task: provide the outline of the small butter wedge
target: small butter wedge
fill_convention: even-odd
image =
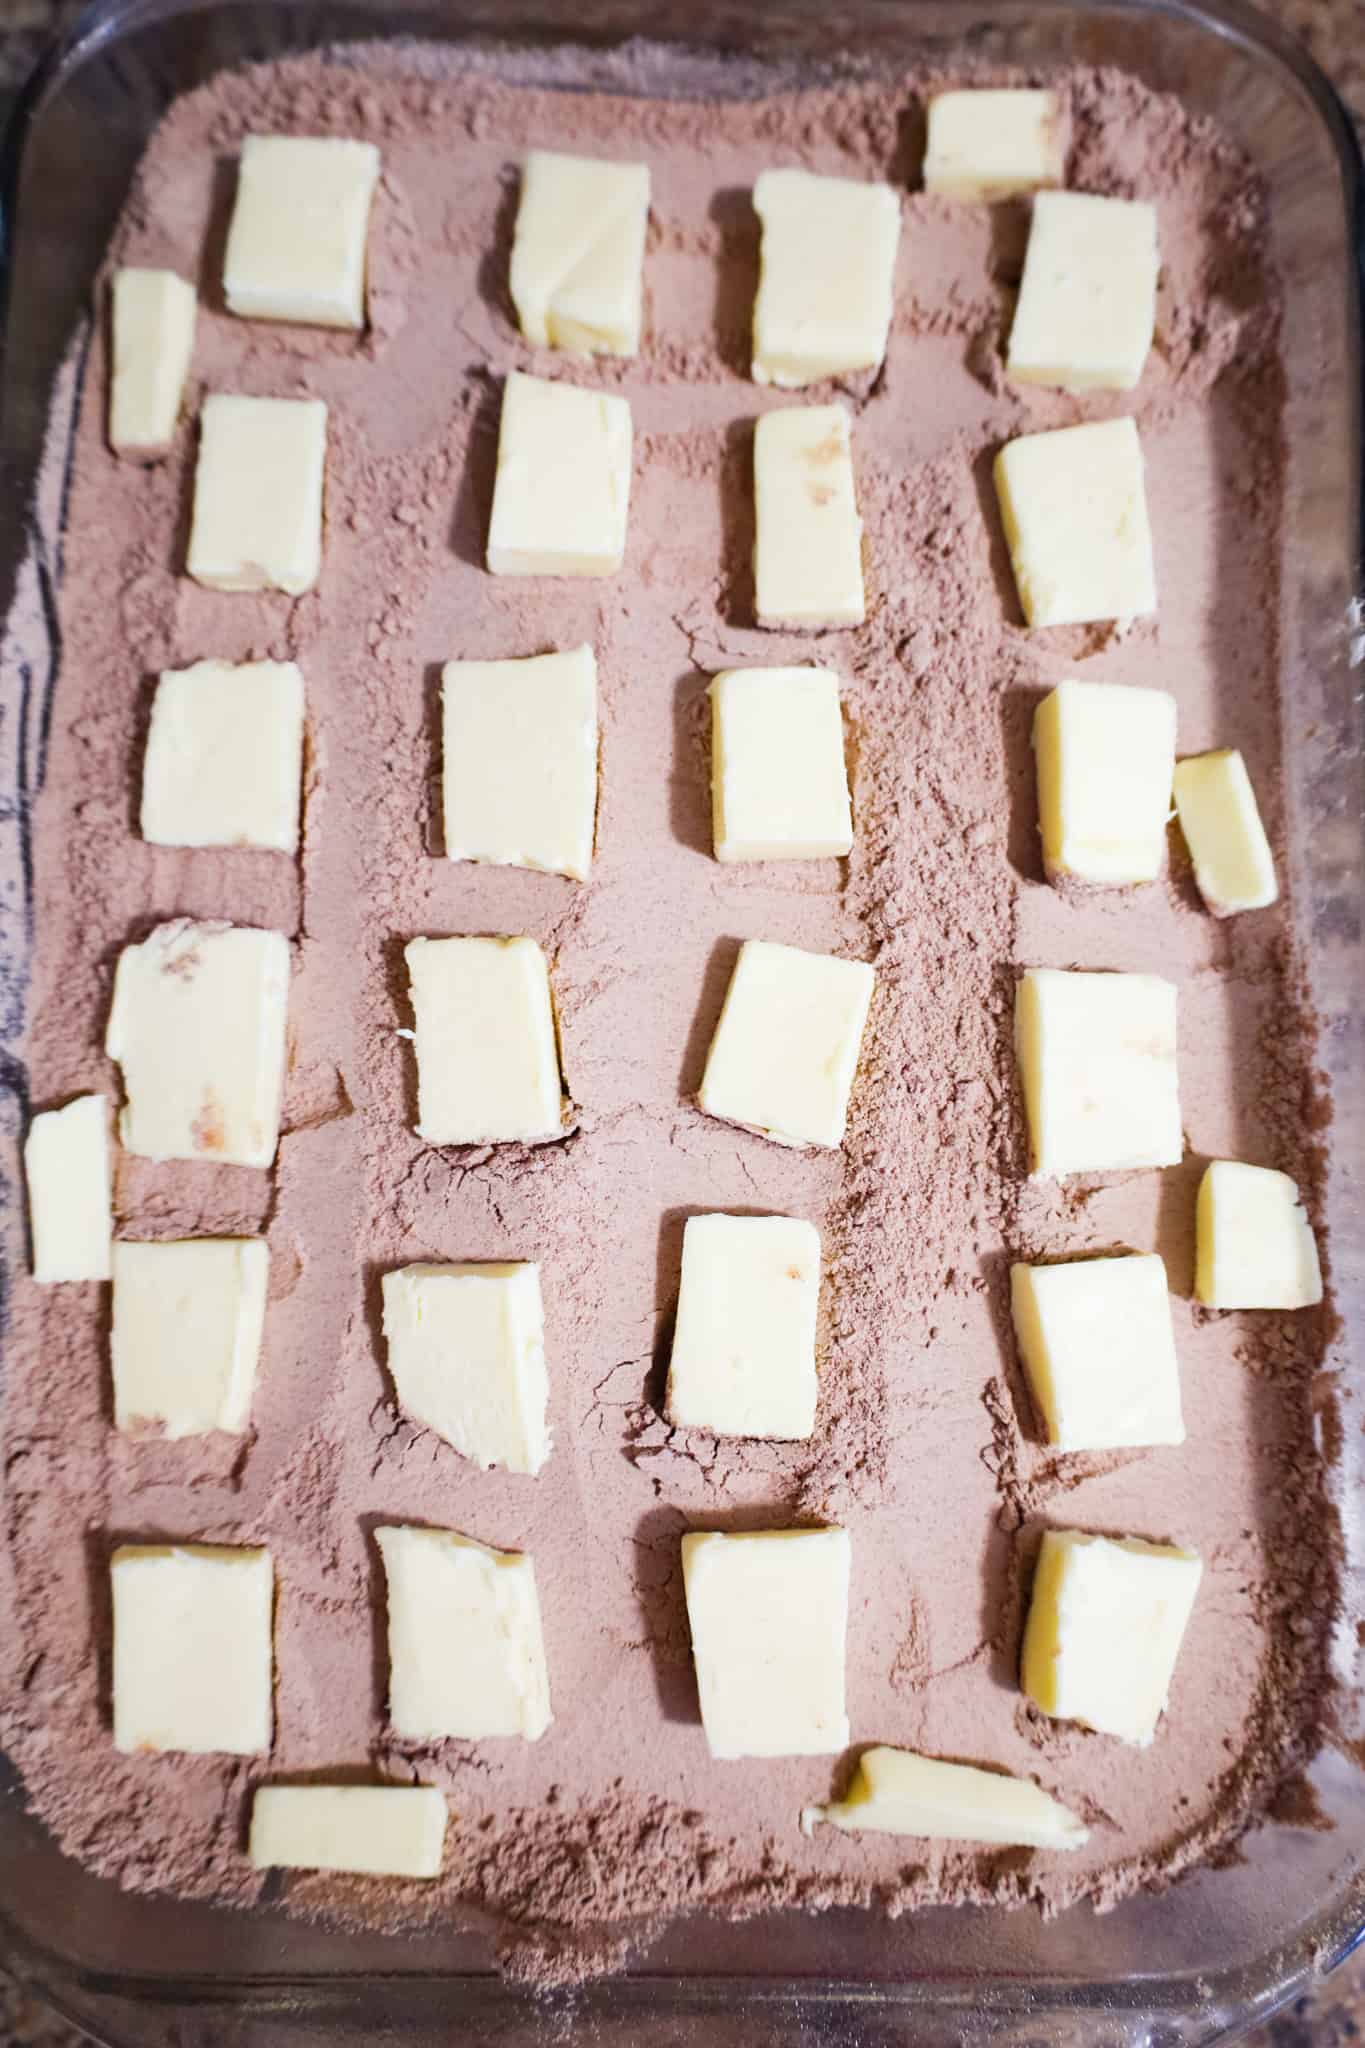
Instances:
[[[1273,858],[1242,753],[1234,749],[1213,752],[1178,762],[1174,772],[1174,796],[1181,829],[1189,848],[1200,893],[1211,913],[1220,917],[1271,905],[1279,897]]]
[[[526,157],[510,267],[510,290],[524,336],[535,345],[581,354],[637,355],[640,344],[643,260],[649,207],[649,169],[643,164],[592,159],[533,148]]]
[[[766,413],[756,424],[754,446],[755,516],[754,568],[756,617],[759,625],[809,629],[861,625],[866,605],[862,563],[862,526],[857,507],[849,412],[843,405],[783,408]]]
[[[152,453],[165,449],[174,437],[193,348],[198,301],[192,286],[171,271],[123,266],[115,273],[112,290],[112,329],[113,359],[110,389],[109,439],[115,453]]]
[[[1318,1304],[1324,1295],[1317,1246],[1294,1180],[1281,1172],[1238,1162],[1216,1161],[1208,1166],[1200,1183],[1196,1216],[1196,1298],[1211,1308],[1291,1309]]]
[[[965,89],[939,93],[929,102],[923,180],[925,191],[955,200],[986,203],[1062,184],[1066,166],[1067,128],[1059,98],[1053,91],[1030,89]]]
[[[261,1786],[253,1800],[249,1844],[250,1860],[257,1869],[280,1867],[420,1878],[437,1877],[441,1869],[447,1820],[446,1799],[438,1788],[421,1786],[315,1785]]]
[[[1159,690],[1068,679],[1061,682],[1037,708],[1033,728],[1044,866],[1050,881],[1066,878],[1092,886],[1131,885],[1155,879],[1164,864],[1176,741],[1175,698]]]
[[[887,1746],[874,1746],[863,1753],[844,1800],[828,1805],[807,1807],[802,1814],[802,1830],[809,1835],[820,1822],[847,1832],[878,1832],[966,1842],[1070,1851],[1083,1847],[1090,1833],[1077,1816],[1030,1781],[976,1768],[937,1760]]]
[[[112,1226],[109,1104],[105,1095],[93,1094],[77,1098],[60,1109],[39,1113],[32,1120],[24,1151],[35,1281],[45,1284],[107,1279],[110,1275]]]

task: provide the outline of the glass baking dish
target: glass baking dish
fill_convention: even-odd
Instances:
[[[639,1956],[629,1972],[538,2002],[497,1975],[476,1938],[452,1933],[387,1938],[329,1931],[261,1909],[243,1915],[121,1891],[67,1861],[25,1809],[11,1772],[0,1789],[0,1925],[15,1963],[88,2030],[111,2042],[427,2041],[454,2035],[506,2043],[552,2040],[574,2026],[603,2043],[928,2042],[970,2039],[1169,2043],[1207,2041],[1260,2017],[1352,1948],[1365,1924],[1365,1720],[1355,1679],[1365,1612],[1364,1439],[1354,1408],[1365,1396],[1365,1011],[1363,979],[1362,707],[1352,664],[1360,659],[1362,174],[1353,131],[1331,88],[1296,45],[1240,0],[919,0],[697,0],[685,11],[629,0],[96,0],[51,50],[20,102],[0,161],[0,239],[5,305],[0,389],[9,484],[0,513],[0,576],[6,611],[16,587],[43,607],[60,572],[61,504],[29,505],[58,361],[89,318],[90,284],[147,135],[173,96],[227,65],[370,35],[609,44],[633,35],[767,56],[812,75],[852,58],[875,65],[1116,63],[1217,117],[1260,165],[1271,195],[1270,226],[1286,296],[1284,343],[1291,470],[1285,552],[1288,638],[1283,684],[1293,870],[1337,1114],[1327,1216],[1342,1334],[1317,1398],[1341,1509],[1347,1611],[1339,1639],[1335,1722],[1311,1774],[1315,1825],[1267,1822],[1245,1839],[1235,1860],[1098,1916],[1083,1908],[1045,1923],[1029,1911],[933,1909],[892,1922],[855,1913],[680,1923]],[[0,727],[0,832],[24,840],[28,804],[42,780],[45,726],[58,649],[42,670],[5,659]],[[10,1191],[26,1104],[18,1046],[28,931],[22,905],[0,910],[0,1143]],[[21,1203],[0,1209],[5,1255],[23,1258]]]

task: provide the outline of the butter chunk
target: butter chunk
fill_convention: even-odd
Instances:
[[[383,1318],[389,1365],[400,1407],[484,1470],[499,1465],[513,1472],[534,1474],[541,1469],[551,1449],[546,1419],[548,1391],[539,1267],[526,1264],[413,1265],[382,1276]]]
[[[844,856],[851,851],[853,834],[837,678],[817,667],[732,669],[718,674],[711,683],[713,828],[716,858],[723,863]]]
[[[39,1113],[31,1121],[24,1152],[32,1246],[34,1280],[44,1284],[106,1280],[110,1275],[112,1227],[109,1104],[105,1095],[80,1096],[60,1109]]]
[[[842,1802],[807,1808],[802,1815],[802,1829],[807,1835],[822,1821],[845,1831],[902,1834],[924,1838],[1067,1851],[1078,1849],[1089,1839],[1089,1831],[1078,1817],[1032,1782],[975,1767],[946,1762],[886,1746],[874,1746],[861,1753],[853,1780]]]
[[[264,1239],[200,1239],[148,1242],[118,1241],[113,1248],[112,1368],[116,1427],[127,1432],[155,1423],[170,1440],[215,1430],[239,1434],[247,1429],[264,1325],[269,1256]]]
[[[1155,574],[1146,502],[1142,451],[1134,421],[1122,418],[1020,437],[1006,445],[996,458],[995,481],[1020,601],[1028,623],[1032,628],[1144,616],[1156,609]]]
[[[846,1530],[831,1527],[738,1533],[694,1532],[682,1537],[683,1579],[704,1728],[712,1757],[723,1759],[833,1753],[847,1746],[849,1731],[845,1707],[845,1645],[851,1550]]]
[[[1198,1193],[1196,1213],[1196,1298],[1207,1306],[1224,1309],[1291,1309],[1314,1305],[1322,1300],[1323,1289],[1316,1241],[1292,1177],[1277,1171],[1237,1162],[1215,1161],[1206,1168]]]
[[[447,1818],[446,1797],[435,1787],[307,1784],[262,1786],[253,1795],[248,1856],[258,1870],[280,1867],[414,1878],[436,1878],[442,1869]]]
[[[630,357],[638,354],[641,326],[643,260],[649,207],[650,178],[647,165],[584,158],[546,150],[530,150],[526,158],[511,258],[510,287],[522,332],[531,343],[585,355],[602,353]]]
[[[105,1051],[122,1067],[127,1104],[120,1117],[120,1137],[126,1150],[155,1160],[186,1159],[266,1167],[274,1161],[279,1135],[290,961],[288,942],[282,934],[245,927],[181,920],[157,927],[144,942],[123,948],[116,969]]]
[[[1162,871],[1170,811],[1176,735],[1176,703],[1166,691],[1066,679],[1038,706],[1033,727],[1044,866],[1050,879],[1068,878],[1092,885],[1126,885],[1152,880]]]
[[[1154,334],[1159,263],[1156,211],[1149,203],[1068,191],[1047,191],[1035,198],[1021,286],[1008,346],[1007,371],[1014,382],[1051,386],[1075,392],[1099,389],[1130,390],[1138,384]]]
[[[1190,851],[1198,887],[1207,907],[1218,917],[1267,906],[1277,901],[1278,891],[1273,858],[1243,757],[1238,750],[1222,750],[1180,761],[1174,771],[1174,797],[1181,828]]]
[[[122,1751],[254,1754],[269,1750],[272,1734],[273,1648],[273,1567],[267,1549],[165,1544],[122,1546],[113,1552],[111,1571],[113,1619],[113,1729],[115,1746]]]
[[[929,102],[923,180],[925,190],[953,199],[984,204],[1064,183],[1067,146],[1066,125],[1058,96],[1052,91],[1028,89],[965,89],[936,94]]]
[[[1047,1716],[1076,1722],[1144,1748],[1150,1744],[1166,1704],[1173,1673],[1202,1573],[1202,1559],[1192,1551],[1133,1538],[1115,1540],[1074,1531],[1049,1529],[1043,1535],[1023,1642],[1022,1689]]]
[[[242,143],[236,196],[224,261],[224,295],[230,311],[242,317],[357,329],[365,322],[366,247],[372,199],[380,173],[380,154],[374,144],[338,138],[247,136]]]
[[[849,1097],[874,983],[870,965],[762,941],[748,941],[741,947],[709,1052],[698,1100],[705,1113],[748,1127],[784,1145],[838,1147],[843,1139]]]
[[[1177,991],[1174,984],[1152,975],[1029,969],[1024,973],[1016,997],[1015,1040],[1030,1133],[1033,1170],[1040,1177],[1178,1164],[1183,1152],[1177,1073]]]
[[[667,1416],[674,1425],[745,1437],[804,1439],[813,1431],[817,1397],[815,1342],[820,1273],[820,1238],[813,1224],[796,1218],[713,1215],[691,1217],[685,1226],[680,1291],[666,1398]]]
[[[234,665],[208,659],[185,670],[162,672],[154,700],[144,765],[141,813],[142,837],[152,844],[193,847],[247,846],[294,852],[298,843],[302,777],[304,699],[302,675],[295,663],[254,662]]]
[[[187,565],[191,578],[208,587],[232,593],[275,589],[297,596],[313,587],[320,570],[327,408],[320,400],[258,398],[215,393],[204,400]]]
[[[494,1550],[448,1530],[420,1527],[380,1527],[376,1532],[387,1581],[390,1675],[389,1718],[396,1735],[412,1740],[518,1737],[534,1742],[544,1733],[552,1718],[534,1566],[528,1555]]]
[[[110,385],[109,439],[115,452],[151,453],[165,449],[174,438],[193,350],[197,308],[195,289],[172,271],[124,266],[115,272],[112,289],[112,369]]]
[[[527,937],[460,937],[444,939],[414,938],[405,949],[414,1012],[419,1099],[418,1136],[435,1145],[548,1140],[563,1136],[563,1100],[547,964],[538,943]]]
[[[1106,1256],[1047,1265],[1014,1264],[1011,1269],[1012,1313],[1017,1340],[1033,1396],[1046,1423],[1049,1442],[1065,1451],[1098,1451],[1112,1448],[1182,1443],[1185,1439],[1178,1367],[1165,1269],[1159,1255]]]
[[[790,407],[765,413],[756,424],[754,450],[756,532],[754,550],[756,612],[759,625],[812,628],[860,625],[865,617],[861,522],[858,514],[851,451],[849,414],[841,404],[816,407]]]
[[[443,670],[443,788],[445,845],[448,858],[525,867],[587,880],[592,858],[597,796],[598,739],[595,658],[589,646],[522,659],[450,662]]]
[[[632,417],[627,399],[512,372],[505,384],[486,566],[494,574],[601,578],[618,572],[624,559],[632,464]]]
[[[754,206],[762,224],[761,265],[753,319],[753,377],[760,383],[793,388],[843,374],[878,367],[884,355],[892,311],[893,279],[900,224],[899,197],[889,185],[816,175],[798,168],[762,172],[754,188]]]

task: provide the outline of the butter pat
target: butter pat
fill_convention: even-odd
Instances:
[[[624,557],[632,464],[632,426],[627,399],[512,372],[505,384],[486,566],[494,574],[601,578],[619,571]]]
[[[217,394],[204,399],[187,565],[189,576],[207,587],[232,592],[274,589],[298,596],[313,586],[320,570],[327,408],[321,401],[259,398]]]
[[[34,1279],[43,1284],[105,1280],[110,1276],[112,1225],[108,1099],[102,1095],[85,1095],[56,1110],[34,1115],[24,1147]]]
[[[115,452],[151,453],[165,449],[174,437],[193,351],[197,304],[194,288],[172,271],[124,266],[115,272],[112,290],[112,370],[110,386],[109,439]]]
[[[1207,1167],[1201,1181],[1196,1208],[1196,1298],[1207,1306],[1224,1309],[1294,1309],[1319,1303],[1323,1293],[1317,1245],[1293,1179],[1283,1173],[1238,1162],[1216,1161]]]
[[[1043,1534],[1021,1654],[1023,1690],[1041,1711],[1143,1747],[1150,1745],[1165,1706],[1178,1654],[1200,1581],[1203,1563],[1195,1552],[1132,1538],[1115,1540],[1073,1531],[1049,1529]]]
[[[273,1569],[267,1549],[167,1544],[122,1546],[113,1552],[111,1571],[113,1620],[113,1730],[115,1746],[122,1751],[253,1754],[269,1750],[272,1733],[273,1647]]]
[[[155,695],[144,765],[141,813],[142,837],[153,844],[194,847],[253,846],[291,853],[297,849],[301,795],[304,704],[302,675],[294,663],[255,662],[235,665],[209,660],[180,671],[163,671]]]
[[[849,1098],[874,983],[871,966],[762,941],[748,941],[741,947],[709,1053],[698,1100],[705,1113],[742,1125],[785,1145],[835,1147],[842,1143]]]
[[[694,1531],[681,1539],[684,1586],[704,1728],[712,1756],[719,1759],[833,1753],[848,1744],[844,1668],[851,1548],[847,1532],[837,1527],[730,1534]]]
[[[1074,1260],[1051,1265],[1014,1264],[1011,1269],[1012,1312],[1017,1341],[1034,1399],[1046,1424],[1049,1442],[1066,1452],[1184,1442],[1178,1367],[1165,1269],[1160,1257],[1153,1254]]]
[[[529,1556],[494,1550],[447,1530],[417,1527],[382,1527],[375,1531],[387,1579],[390,1673],[389,1720],[396,1735],[411,1740],[519,1737],[534,1742],[544,1733],[552,1718],[534,1568]]]
[[[365,318],[366,245],[372,198],[380,173],[380,153],[372,144],[347,139],[247,136],[242,143],[236,199],[224,257],[224,294],[230,312],[244,317],[348,328],[362,328]]]
[[[1238,750],[1223,750],[1183,760],[1174,771],[1174,795],[1181,828],[1193,861],[1197,884],[1207,907],[1218,917],[1267,906],[1277,901],[1278,893],[1273,858],[1243,757]]]
[[[215,1430],[240,1434],[248,1425],[264,1323],[269,1257],[264,1239],[202,1239],[150,1242],[118,1241],[113,1248],[112,1368],[116,1427],[127,1432],[158,1424],[167,1438],[176,1439]]]
[[[893,278],[900,223],[899,197],[889,185],[816,175],[800,169],[766,170],[756,182],[753,198],[762,225],[761,266],[753,320],[753,376],[757,382],[791,388],[879,365],[885,352],[892,309]]]
[[[1156,610],[1155,574],[1145,495],[1143,460],[1136,425],[1128,417],[1021,437],[1005,445],[995,461],[995,481],[1021,605],[1031,628],[1114,619],[1126,621]]]
[[[840,404],[818,407],[787,408],[766,413],[756,423],[754,450],[756,532],[754,550],[756,612],[759,625],[810,628],[859,625],[865,620],[861,522],[857,511],[848,412]]]
[[[453,661],[443,668],[443,793],[446,854],[452,859],[521,866],[587,879],[592,857],[597,795],[598,740],[595,659],[589,646],[511,661]]]
[[[415,1878],[438,1877],[442,1866],[447,1816],[445,1795],[431,1786],[306,1785],[261,1786],[253,1798],[249,1842],[250,1861],[259,1870],[281,1867]]]
[[[416,938],[405,949],[414,1012],[419,1094],[418,1135],[433,1145],[547,1140],[563,1135],[563,1101],[547,964],[538,943],[527,937],[462,937],[437,940]]]
[[[643,261],[649,206],[649,173],[647,165],[588,159],[551,151],[531,150],[526,157],[511,259],[510,289],[523,334],[534,344],[581,354],[637,355],[640,341]]]
[[[1028,969],[1016,995],[1015,1040],[1030,1133],[1033,1171],[1041,1177],[1178,1164],[1183,1154],[1177,1075],[1177,991],[1174,984],[1152,975]]]
[[[1170,811],[1176,735],[1176,700],[1163,691],[1066,679],[1037,707],[1033,728],[1044,866],[1050,879],[1068,878],[1093,885],[1126,885],[1152,880],[1162,871]]]
[[[1027,89],[954,90],[936,95],[929,102],[923,180],[925,190],[951,199],[987,203],[1064,183],[1067,145],[1066,127],[1057,95],[1051,91]]]
[[[845,1798],[838,1803],[804,1809],[802,1830],[809,1835],[817,1823],[826,1822],[844,1831],[901,1834],[924,1838],[1067,1851],[1078,1849],[1089,1839],[1089,1831],[1077,1816],[1030,1781],[972,1767],[945,1762],[883,1745],[864,1750]]]
[[[852,825],[837,679],[823,668],[734,669],[717,675],[711,684],[713,829],[716,859],[726,863],[779,859],[818,858],[848,855],[852,846]]]
[[[820,1239],[814,1225],[796,1218],[712,1215],[691,1217],[685,1226],[680,1291],[666,1398],[667,1417],[674,1425],[745,1437],[804,1439],[813,1431],[817,1396],[815,1341],[820,1272]]]
[[[1020,292],[1010,334],[1006,371],[1013,381],[1072,390],[1132,389],[1139,382],[1155,330],[1158,260],[1156,209],[1148,203],[1068,191],[1047,191],[1035,198]]]
[[[551,1450],[546,1418],[548,1391],[539,1267],[529,1264],[413,1265],[382,1276],[383,1322],[390,1369],[401,1408],[484,1470],[498,1465],[517,1473],[538,1473]]]
[[[155,1160],[188,1159],[267,1167],[274,1161],[279,1133],[290,962],[288,943],[282,934],[243,927],[181,920],[157,927],[143,943],[123,948],[116,970],[105,1052],[122,1067],[127,1104],[120,1117],[120,1137],[126,1150]]]

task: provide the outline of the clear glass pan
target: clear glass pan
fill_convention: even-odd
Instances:
[[[9,1781],[0,1801],[0,1909],[6,1946],[55,2001],[103,2040],[144,2044],[302,2042],[550,2041],[576,2026],[593,2042],[722,2044],[975,2041],[1196,2043],[1252,2022],[1349,1950],[1365,1922],[1365,1717],[1357,1706],[1355,1609],[1365,1610],[1364,1437],[1352,1407],[1365,1399],[1365,987],[1362,709],[1352,665],[1360,635],[1362,172],[1352,128],[1326,81],[1268,19],[1240,0],[702,0],[683,11],[614,0],[96,0],[50,53],[20,104],[0,162],[0,247],[6,303],[0,383],[8,487],[0,511],[0,594],[7,600],[26,554],[40,594],[59,559],[60,511],[26,515],[57,361],[88,309],[90,282],[147,136],[171,98],[226,65],[370,35],[611,43],[634,34],[785,58],[813,70],[850,51],[887,66],[960,57],[1030,65],[1115,62],[1219,118],[1259,164],[1269,187],[1275,256],[1285,282],[1290,486],[1285,552],[1288,638],[1283,683],[1295,877],[1336,1107],[1335,1158],[1328,1199],[1333,1275],[1345,1327],[1321,1401],[1323,1440],[1335,1449],[1350,1610],[1340,1646],[1338,1722],[1311,1775],[1327,1830],[1265,1824],[1242,1844],[1241,1859],[1098,1917],[1083,1909],[1045,1924],[1031,1913],[936,1909],[893,1922],[856,1914],[683,1924],[660,1938],[629,1973],[540,2005],[492,1973],[479,1942],[456,1934],[388,1939],[328,1932],[262,1910],[240,1915],[120,1892],[61,1857]],[[41,775],[50,677],[7,668],[0,682],[0,832],[21,835]],[[23,1122],[23,1073],[15,1054],[23,987],[23,958],[0,989],[0,1164],[14,1189],[14,1147]],[[24,1256],[14,1200],[0,1214],[8,1258]]]

